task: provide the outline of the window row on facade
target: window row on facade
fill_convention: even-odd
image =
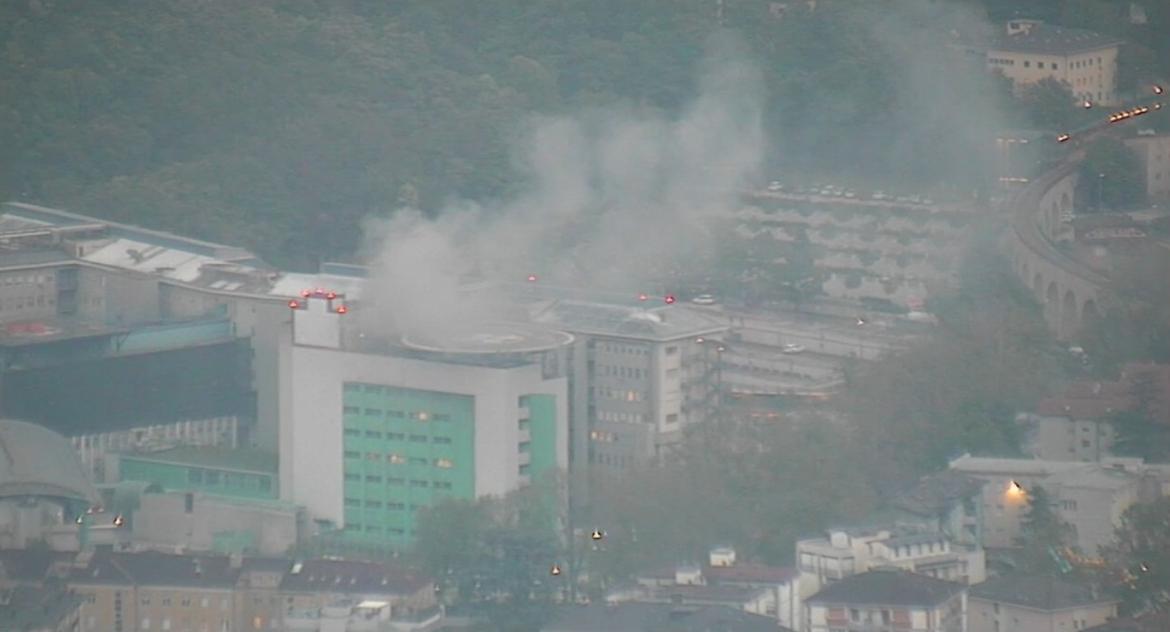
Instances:
[[[386,454],[384,458],[384,462],[394,465],[419,465],[423,466],[430,465],[442,469],[451,469],[455,466],[452,459],[444,457],[430,459],[425,457],[410,457],[399,454]],[[344,457],[351,460],[362,459],[363,457],[362,452],[352,451],[344,451]],[[383,461],[383,454],[369,452],[365,454],[365,461]]]
[[[362,437],[369,439],[393,441],[409,441],[413,443],[427,443],[428,441],[435,444],[447,445],[452,444],[453,440],[450,436],[431,436],[416,434],[409,434],[402,432],[371,430],[363,430],[355,428],[346,428],[344,431],[344,436],[357,438]]]
[[[442,413],[433,413],[425,411],[416,411],[386,410],[371,408],[364,408],[357,406],[347,405],[343,407],[343,413],[347,415],[362,415],[366,417],[384,417],[394,419],[409,419],[415,421],[451,421],[451,415]]]

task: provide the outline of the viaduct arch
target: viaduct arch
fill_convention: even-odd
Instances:
[[[1099,318],[1102,302],[1107,299],[1108,278],[1057,249],[1054,244],[1062,225],[1062,217],[1072,212],[1080,154],[1075,156],[1035,179],[1012,196],[1008,203],[1012,214],[1009,236],[1009,250],[1015,273],[1043,306],[1043,313],[1050,330],[1062,341],[1073,341],[1086,325]]]

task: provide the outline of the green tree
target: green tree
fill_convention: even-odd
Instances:
[[[1067,569],[1058,557],[1070,542],[1071,531],[1067,523],[1061,520],[1055,509],[1055,502],[1044,487],[1036,485],[1028,492],[1028,511],[1021,521],[1021,534],[1017,543],[1021,549],[1017,559],[1020,568],[1028,573],[1043,574],[1062,572]]]
[[[1068,84],[1053,78],[1046,78],[1021,88],[1019,102],[1027,117],[1029,124],[1038,129],[1066,131],[1100,115],[1098,111],[1086,110],[1074,96]]]
[[[1123,514],[1120,525],[1116,530],[1114,543],[1102,549],[1102,553],[1107,563],[1105,578],[1114,586],[1122,600],[1122,611],[1128,613],[1138,612],[1150,608],[1160,609],[1170,606],[1170,527],[1170,498],[1163,497],[1151,503],[1140,503],[1132,506]]]
[[[1078,184],[1078,194],[1075,199],[1084,201],[1082,209],[1098,212],[1131,208],[1145,199],[1145,183],[1140,161],[1137,155],[1120,141],[1109,138],[1101,138],[1087,148],[1085,160],[1081,163]]]

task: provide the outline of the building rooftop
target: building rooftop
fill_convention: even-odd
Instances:
[[[142,452],[122,453],[122,458],[163,463],[169,463],[254,473],[273,474],[277,473],[278,461],[277,454],[250,448],[233,449],[215,446],[182,446],[153,452]]]
[[[987,457],[974,457],[970,455],[964,455],[951,461],[949,467],[953,470],[975,474],[1047,476],[1057,472],[1078,469],[1084,467],[1084,463],[1071,461],[1050,461],[1031,459],[1022,459]]]
[[[1155,420],[1164,423],[1170,423],[1170,365],[1163,364],[1131,363],[1123,368],[1117,381],[1085,381],[1072,384],[1060,395],[1042,400],[1037,404],[1036,415],[1048,417],[1064,417],[1080,420],[1106,420],[1115,413],[1135,410],[1138,406],[1138,391],[1142,382],[1149,385],[1151,400],[1149,404]]]
[[[431,583],[430,579],[398,567],[380,563],[352,560],[332,560],[319,559],[300,562],[299,568],[293,567],[297,572],[288,572],[279,586],[281,591],[300,592],[315,592],[327,588],[333,593],[414,593]]]
[[[722,632],[792,632],[777,625],[774,619],[723,606],[711,606],[690,608],[667,604],[623,603],[614,605],[560,606],[555,609],[550,622],[542,628],[542,632],[595,632],[601,630],[608,632],[707,632],[715,630]]]
[[[1156,612],[1136,617],[1115,619],[1100,625],[1086,628],[1081,632],[1165,632],[1170,629],[1170,612]]]
[[[608,336],[656,341],[666,341],[721,332],[729,328],[723,322],[705,314],[681,305],[647,307],[589,302],[576,300],[557,299],[549,302],[538,303],[533,306],[533,320],[574,333]]]
[[[71,569],[68,581],[72,584],[132,585],[216,589],[230,589],[234,587],[240,574],[240,568],[234,567],[227,556],[201,555],[177,555],[155,552],[115,553],[100,551],[84,561],[84,566],[78,565]]]
[[[1054,55],[1066,55],[1096,50],[1118,45],[1122,42],[1114,37],[1086,30],[1056,26],[1033,21],[1018,20],[1009,22],[1009,29],[1001,33],[991,45],[991,50],[1024,53],[1032,53]]]
[[[409,336],[404,336],[401,343],[413,349],[430,352],[451,354],[532,353],[554,349],[571,344],[574,338],[571,334],[534,325],[515,323],[483,323],[470,331],[455,333],[439,338],[421,338]]]
[[[911,546],[919,544],[924,544],[943,543],[947,542],[947,538],[944,534],[925,531],[910,531],[892,533],[891,537],[883,542],[887,547],[894,548],[902,546]]]
[[[704,576],[717,583],[768,584],[778,584],[787,582],[798,576],[799,572],[794,567],[779,567],[749,562],[737,562],[730,566],[706,566],[703,571]]]
[[[1048,576],[1011,575],[996,577],[970,588],[969,598],[985,601],[1004,603],[1045,611],[1054,611],[1102,603],[1112,603],[1118,601],[1100,594],[1089,585]]]
[[[1081,468],[1060,472],[1050,477],[1051,484],[1063,487],[1111,491],[1121,490],[1136,485],[1138,477],[1134,474],[1124,470],[1104,467],[1096,463],[1089,463]]]
[[[949,509],[956,503],[977,495],[981,492],[984,482],[954,470],[946,470],[922,477],[914,487],[895,496],[891,503],[894,508],[919,516],[935,516]]]
[[[98,493],[68,440],[61,435],[40,425],[14,420],[0,420],[0,497],[29,496],[48,496],[95,503],[98,499]]]
[[[706,585],[696,584],[675,584],[664,586],[656,586],[649,589],[649,599],[657,601],[675,602],[680,600],[684,603],[697,604],[701,603],[712,604],[738,605],[749,602],[758,596],[760,592],[768,589],[763,587],[727,584]]]
[[[881,606],[920,606],[931,607],[939,605],[965,589],[965,585],[907,572],[879,570],[852,575],[825,588],[808,599],[806,603],[835,604],[851,604]]]

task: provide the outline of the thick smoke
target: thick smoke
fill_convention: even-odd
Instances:
[[[516,198],[492,204],[461,203],[430,218],[411,208],[399,211],[389,220],[372,221],[367,230],[370,246],[371,284],[364,296],[380,330],[439,337],[503,316],[503,301],[468,297],[458,290],[470,278],[519,281],[534,273],[544,282],[580,287],[637,290],[665,262],[690,253],[699,254],[711,247],[701,219],[732,209],[740,192],[754,180],[765,150],[761,119],[764,98],[759,71],[736,44],[717,39],[700,67],[697,98],[675,118],[629,106],[586,112],[576,116],[534,119],[518,149],[520,169],[532,186]]]

